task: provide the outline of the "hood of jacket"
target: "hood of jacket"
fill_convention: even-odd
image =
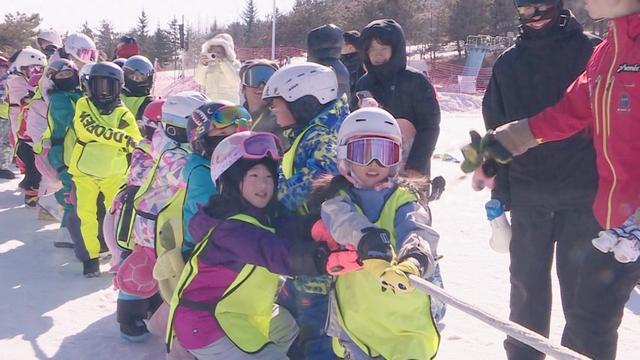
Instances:
[[[368,71],[376,78],[383,81],[388,81],[392,79],[396,73],[405,69],[407,64],[406,53],[406,41],[404,33],[400,25],[395,21],[391,19],[382,19],[373,21],[366,26],[361,33],[361,42],[364,48],[374,38],[378,38],[391,43],[392,51],[391,58],[385,64],[375,66],[371,64],[369,57],[365,52],[363,55],[363,61]]]
[[[209,48],[212,46],[221,46],[225,49],[226,55],[226,59],[231,62],[236,62],[236,56],[233,38],[229,34],[223,33],[217,35],[203,43],[201,49],[201,53],[207,53]]]

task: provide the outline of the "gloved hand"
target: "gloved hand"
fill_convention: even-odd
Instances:
[[[327,266],[326,264],[327,273],[336,276],[345,274],[349,272],[360,270],[363,266],[359,261],[359,257],[357,252],[353,246],[349,245],[345,247],[339,245],[332,236],[323,220],[321,219],[314,223],[311,232],[312,237],[314,241],[325,242],[331,251],[327,259]]]
[[[395,264],[390,266],[384,270],[379,279],[382,286],[383,291],[390,290],[396,293],[409,293],[414,291],[416,289],[410,284],[409,275],[419,275],[419,270],[416,264],[409,259],[398,264]]]
[[[330,250],[335,251],[339,250],[340,246],[332,236],[323,220],[319,219],[313,224],[311,231],[311,235],[314,241],[321,241],[326,242]]]
[[[357,247],[358,254],[363,262],[364,261],[372,259],[380,259],[389,262],[393,259],[393,251],[391,245],[389,231],[375,227],[370,227],[362,230],[362,236]]]
[[[622,226],[605,230],[599,233],[599,237],[592,240],[593,247],[604,253],[613,252],[615,258],[618,262],[625,263],[635,262],[640,256],[640,209],[637,209],[635,213],[628,217]]]

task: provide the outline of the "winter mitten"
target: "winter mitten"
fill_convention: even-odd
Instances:
[[[362,236],[362,230],[374,226],[364,215],[358,212],[351,200],[342,196],[338,196],[324,202],[321,209],[321,215],[323,220],[336,242],[341,245],[351,245],[356,249]]]
[[[330,250],[335,251],[339,250],[340,246],[332,236],[323,220],[319,219],[313,224],[311,231],[311,235],[314,241],[319,241],[326,242]]]
[[[637,230],[633,233],[626,237],[620,237],[618,242],[613,249],[614,256],[618,262],[623,263],[628,263],[635,262],[640,256],[640,241],[637,235],[640,231]]]
[[[411,285],[408,275],[414,275],[419,276],[420,272],[417,265],[412,260],[407,260],[397,264],[393,265],[385,269],[379,278],[383,291],[391,290],[395,293],[407,293],[412,292],[416,289]]]
[[[611,229],[599,232],[599,237],[592,239],[592,245],[601,252],[606,253],[613,251],[613,250],[619,241],[619,233],[616,231],[622,231],[619,229]]]
[[[327,273],[334,276],[344,275],[344,274],[362,269],[363,265],[360,263],[359,258],[357,251],[353,250],[344,250],[340,251],[331,252],[327,260]]]

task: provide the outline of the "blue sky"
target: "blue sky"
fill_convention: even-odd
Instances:
[[[108,19],[120,33],[126,31],[134,26],[140,13],[144,9],[149,19],[149,25],[153,30],[159,25],[163,27],[175,16],[180,20],[183,14],[185,18],[185,22],[195,27],[203,28],[217,20],[218,24],[227,24],[239,18],[245,5],[246,0],[97,0],[35,0],[23,1],[1,0],[0,16],[18,11],[26,13],[39,13],[43,19],[42,27],[47,28],[51,27],[61,32],[78,30],[86,20],[92,28],[96,27],[102,19]],[[259,17],[264,18],[272,13],[273,0],[254,0],[258,10]],[[292,7],[295,0],[275,0],[280,12],[288,12]]]

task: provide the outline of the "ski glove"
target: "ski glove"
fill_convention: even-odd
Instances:
[[[357,247],[358,254],[361,260],[378,259],[385,260],[389,263],[393,258],[393,253],[390,240],[390,235],[387,230],[374,227],[370,227],[362,230],[362,236]]]
[[[384,270],[379,279],[383,291],[390,290],[395,294],[409,293],[415,290],[409,279],[409,275],[414,275],[419,276],[420,272],[417,265],[410,259],[390,266]]]
[[[314,223],[311,232],[312,237],[314,241],[325,242],[331,251],[328,257],[326,267],[327,273],[334,276],[342,275],[354,271],[360,270],[362,267],[358,257],[358,253],[352,245],[348,245],[345,247],[339,245],[331,235],[325,223],[320,219]]]
[[[592,243],[595,248],[604,253],[613,252],[615,259],[621,263],[628,263],[635,262],[640,256],[640,208],[624,222],[622,226],[601,231],[598,238],[593,239]]]
[[[517,120],[499,127],[495,130],[489,130],[483,138],[475,131],[470,131],[471,143],[464,146],[461,150],[465,159],[461,165],[461,169],[466,173],[472,172],[476,169],[481,166],[486,159],[493,159],[499,163],[505,164],[511,161],[513,157],[521,154],[525,152],[529,149],[538,145],[537,141],[534,137],[528,125],[528,119]]]

